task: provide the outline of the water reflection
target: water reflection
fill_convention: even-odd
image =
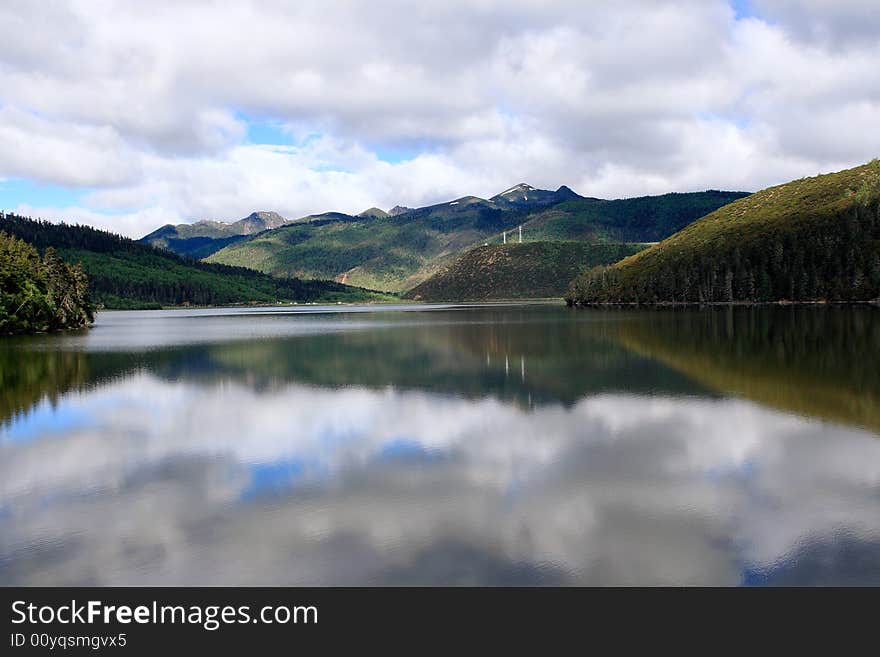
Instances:
[[[876,311],[847,309],[748,309],[675,312],[571,312],[553,307],[508,307],[300,317],[247,314],[156,317],[157,347],[126,327],[138,317],[116,314],[90,334],[9,341],[1,352],[5,417],[0,442],[0,583],[12,584],[430,584],[880,583],[880,441],[876,440],[877,358],[878,334]]]

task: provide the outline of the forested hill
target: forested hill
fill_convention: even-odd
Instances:
[[[85,326],[93,321],[93,309],[86,276],[78,265],[70,265],[62,261],[52,247],[47,248],[42,257],[33,246],[0,230],[0,335],[60,330]]]
[[[108,308],[143,308],[185,304],[210,305],[288,301],[308,302],[363,301],[380,297],[376,293],[330,281],[289,279],[278,279],[247,269],[192,260],[104,231],[87,226],[60,224],[0,213],[0,230],[24,240],[42,253],[52,247],[66,263],[81,265],[90,282],[92,300]]]
[[[574,281],[567,297],[569,304],[653,302],[812,301],[862,301],[880,298],[880,159],[864,165],[835,173],[802,179],[764,190],[716,210],[665,240],[610,267],[597,267]]]

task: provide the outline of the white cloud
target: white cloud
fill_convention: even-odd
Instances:
[[[510,1],[405,3],[295,2],[71,2],[3,4],[0,19],[6,37],[0,45],[0,175],[95,189],[80,208],[40,207],[46,216],[79,217],[138,236],[162,223],[210,217],[232,219],[261,208],[293,216],[332,209],[354,212],[369,206],[418,205],[469,193],[489,195],[522,180],[549,188],[566,183],[585,195],[613,196],[713,188],[751,189],[862,162],[880,154],[880,77],[875,74],[880,54],[871,2],[809,3],[803,12],[784,0],[754,1],[758,16],[738,21],[725,1],[603,3]],[[292,148],[260,148],[246,143],[247,116],[267,118],[289,126],[293,137],[321,134]],[[383,163],[373,151],[400,149],[418,154],[410,161]]]
[[[138,154],[124,143],[115,129],[109,126],[90,126],[50,120],[27,113],[15,107],[0,107],[0,170],[14,175],[23,176],[43,182],[53,182],[74,186],[106,185],[111,186],[135,182],[141,178]]]
[[[787,33],[804,42],[818,44],[827,47],[846,49],[868,43],[876,46],[878,33],[880,33],[880,13],[874,0],[752,0],[753,5],[770,19],[782,27]]]

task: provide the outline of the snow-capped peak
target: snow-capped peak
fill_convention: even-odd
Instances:
[[[526,192],[534,190],[535,188],[525,183],[520,183],[502,192],[499,196],[504,196],[516,192]]]

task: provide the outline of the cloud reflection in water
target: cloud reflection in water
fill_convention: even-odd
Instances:
[[[33,431],[26,416],[0,432],[0,582],[7,584],[537,584],[730,584],[819,580],[855,568],[858,581],[880,583],[880,507],[875,496],[880,482],[880,443],[874,434],[773,411],[747,401],[606,393],[585,397],[572,405],[548,403],[531,409],[493,397],[473,398],[398,389],[328,388],[293,383],[259,391],[231,380],[207,385],[169,381],[141,372],[111,385],[63,396],[54,413],[92,420]]]

